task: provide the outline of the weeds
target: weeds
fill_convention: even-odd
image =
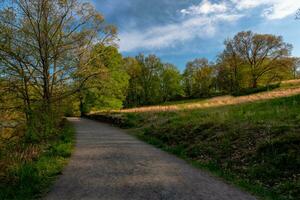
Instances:
[[[6,177],[0,180],[0,199],[33,199],[41,197],[42,194],[45,193],[58,174],[60,174],[63,168],[72,152],[74,140],[74,129],[68,122],[64,121],[59,130],[54,137],[50,138],[46,141],[34,145],[23,143],[18,144],[19,152],[17,149],[11,157],[6,159],[9,163],[5,173]]]

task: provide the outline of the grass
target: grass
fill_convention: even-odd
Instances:
[[[183,158],[195,166],[209,171],[242,188],[263,199],[290,200],[295,199],[299,199],[300,193],[300,95],[240,104],[198,109],[187,109],[168,111],[120,113],[115,116],[122,117],[123,126],[127,126],[134,135],[147,142]]]
[[[263,88],[259,88],[257,90],[258,93],[250,94],[246,94],[249,92],[251,93],[256,90],[250,89],[248,91],[244,91],[245,95],[241,96],[233,96],[229,95],[221,96],[205,99],[195,99],[169,102],[159,105],[148,106],[135,108],[124,109],[116,112],[126,113],[147,112],[166,112],[184,110],[192,110],[200,108],[220,107],[228,105],[233,105],[264,100],[274,99],[278,98],[291,96],[295,95],[300,94],[300,80],[291,80],[289,81],[285,81],[281,83],[280,87],[277,88],[277,85],[273,85],[272,90],[268,91],[264,91],[267,87]],[[262,89],[263,89],[263,92],[258,92]]]
[[[295,88],[300,87],[300,79],[296,79],[292,80],[284,81],[280,84],[280,88],[279,89]]]
[[[43,143],[34,146],[25,144],[22,148],[22,156],[13,156],[14,159],[7,170],[6,177],[0,181],[0,199],[34,199],[42,197],[44,193],[46,193],[58,174],[60,174],[72,152],[74,141],[74,130],[70,123],[64,121],[62,126],[56,136]],[[33,152],[37,152],[35,157],[34,155],[32,159],[23,159],[27,151],[30,156]]]

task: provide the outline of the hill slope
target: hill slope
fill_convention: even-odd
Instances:
[[[193,104],[176,105],[178,109],[159,109],[154,112],[131,112],[111,113],[104,116],[114,120],[124,127],[131,128],[130,131],[139,138],[177,155],[185,159],[199,167],[204,168],[240,186],[265,199],[298,199],[300,195],[300,95],[290,96],[297,93],[299,89],[282,90],[254,95],[264,98],[268,94],[274,98],[283,94],[290,97],[267,100],[249,99],[258,102],[239,103],[235,106],[230,104],[225,106],[220,104],[216,107],[194,106],[186,107]],[[102,119],[104,115],[94,114],[89,117]],[[217,99],[207,101],[213,102]],[[281,94],[277,96],[273,94]]]
[[[254,94],[239,96],[231,96],[229,95],[199,100],[199,99],[183,101],[172,102],[168,102],[163,105],[146,106],[137,108],[124,109],[117,112],[127,113],[138,112],[152,112],[173,111],[202,108],[216,107],[228,105],[234,105],[238,104],[258,101],[265,100],[274,99],[283,97],[287,97],[295,95],[300,94],[300,87],[298,79],[297,81],[291,81],[283,83],[281,87],[275,90],[271,91],[262,92]]]

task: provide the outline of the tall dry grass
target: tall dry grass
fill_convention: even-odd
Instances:
[[[180,104],[170,105],[165,105],[149,106],[137,108],[125,109],[114,112],[128,113],[143,112],[157,112],[172,111],[185,110],[201,108],[217,107],[227,105],[233,105],[257,101],[266,100],[283,97],[287,97],[295,95],[300,94],[300,88],[290,88],[288,89],[283,89],[265,92],[243,96],[236,97],[228,95],[219,97],[215,97],[210,99],[204,100],[199,100],[199,102],[189,102]],[[285,83],[299,83],[300,81],[300,80],[294,80],[290,81]]]

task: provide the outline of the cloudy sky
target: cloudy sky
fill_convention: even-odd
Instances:
[[[269,33],[283,36],[284,40],[294,45],[293,55],[300,56],[300,20],[295,20],[295,14],[300,6],[300,0],[91,0],[98,10],[103,13],[107,21],[117,26],[119,31],[119,42],[120,50],[124,56],[133,56],[139,53],[143,53],[147,54],[154,53],[163,59],[163,61],[172,63],[183,69],[186,62],[198,57],[206,57],[210,60],[215,60],[218,53],[222,51],[223,47],[223,41],[227,38],[234,36],[237,32],[245,30],[251,30],[258,33]]]

